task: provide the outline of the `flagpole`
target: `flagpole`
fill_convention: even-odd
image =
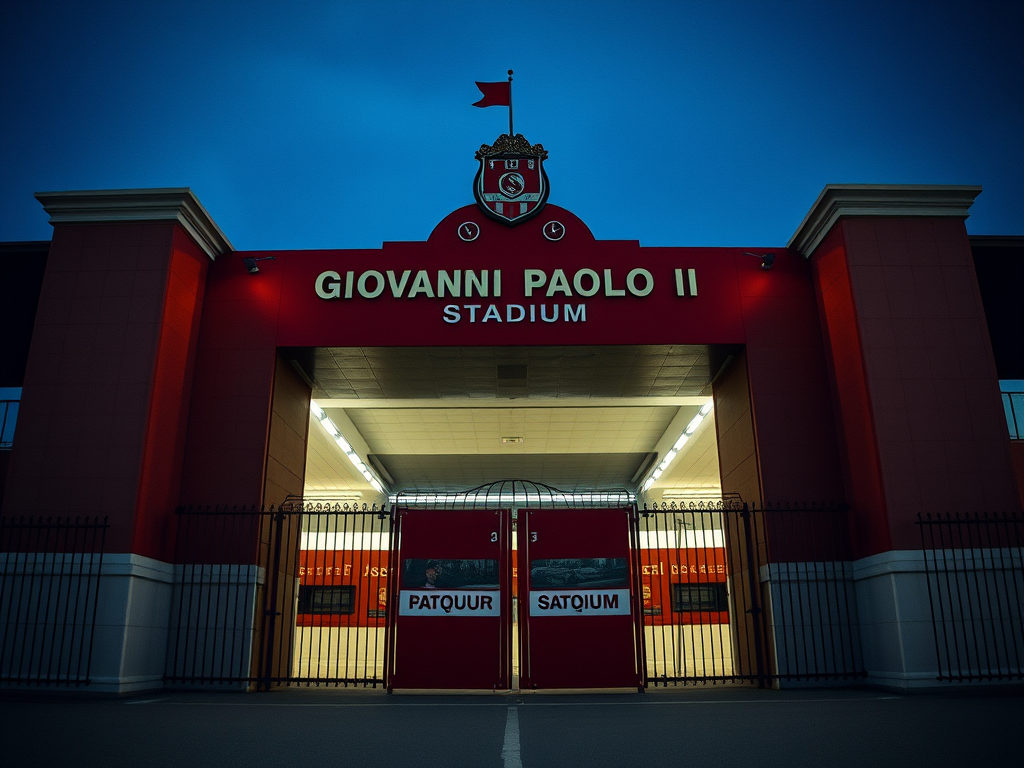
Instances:
[[[508,70],[509,94],[509,137],[514,138],[513,125],[512,95],[512,90],[513,70]]]

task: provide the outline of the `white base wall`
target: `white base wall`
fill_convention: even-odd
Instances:
[[[173,566],[154,559],[128,553],[104,554],[100,565],[99,555],[28,554],[5,554],[2,569],[4,578],[3,609],[5,663],[3,673],[11,679],[4,687],[16,689],[45,688],[119,694],[162,689],[163,681]],[[95,610],[95,628],[90,631],[92,611]]]
[[[1008,674],[1022,672],[1017,654],[1024,650],[1024,629],[1020,599],[1023,595],[1021,550],[905,550],[882,553],[854,562],[854,581],[860,615],[860,632],[868,684],[895,689],[913,689],[1016,682]],[[961,670],[977,676],[1006,673],[1006,679],[940,680],[940,676],[949,677],[957,654],[962,654]],[[949,571],[936,577],[936,561]],[[931,592],[927,572],[931,570]]]
[[[772,667],[780,676],[779,687],[787,687],[855,685],[864,682],[859,673],[863,670],[858,623],[858,606],[852,583],[853,568],[849,562],[769,563],[758,570],[771,642],[768,651],[773,661]]]
[[[132,553],[92,554],[0,554],[0,679],[0,687],[17,690],[70,690],[121,695],[189,685],[178,682],[164,683],[167,673],[196,678],[234,678],[229,681],[193,684],[206,688],[246,690],[250,672],[257,598],[263,582],[263,569],[253,565],[174,565]]]
[[[264,569],[255,565],[190,564],[175,566],[175,580],[170,598],[170,615],[166,646],[167,687],[176,689],[191,688],[226,690],[247,690],[253,673],[252,658],[257,637],[255,620],[264,582]],[[285,627],[277,631],[291,632],[293,628]]]

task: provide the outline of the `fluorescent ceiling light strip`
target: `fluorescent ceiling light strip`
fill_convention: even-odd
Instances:
[[[384,493],[383,484],[370,470],[326,413],[315,401],[311,401],[310,408],[313,415],[317,418],[321,425],[335,441],[356,468],[371,485],[376,490],[380,493]]]
[[[707,401],[700,409],[687,426],[684,431],[641,487],[642,492],[649,490],[653,485],[654,481],[658,480],[679,453],[681,449],[700,426],[704,419],[713,409],[713,401]]]
[[[579,493],[553,494],[549,496],[530,493],[503,493],[496,495],[482,494],[478,497],[472,494],[439,492],[435,494],[416,494],[402,497],[403,501],[411,504],[432,503],[448,503],[459,502],[477,504],[482,502],[497,504],[522,504],[541,503],[545,500],[564,500],[576,503],[608,502],[626,498],[630,503],[635,501],[635,494],[628,492],[624,494],[616,493]],[[397,503],[399,496],[393,493],[389,498],[392,503]]]

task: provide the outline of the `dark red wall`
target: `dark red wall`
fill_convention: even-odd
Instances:
[[[108,549],[171,559],[174,507],[183,504],[259,504],[267,501],[267,487],[287,487],[267,475],[272,413],[289,414],[290,434],[302,432],[309,388],[279,386],[281,347],[366,346],[636,344],[713,344],[736,359],[715,385],[724,482],[767,502],[851,502],[857,540],[854,555],[919,546],[913,521],[919,511],[1013,510],[1018,504],[984,317],[962,220],[843,218],[808,261],[781,248],[770,271],[740,248],[642,248],[636,241],[596,241],[581,220],[555,205],[544,215],[509,230],[468,205],[447,216],[424,243],[386,243],[381,249],[224,254],[213,263],[175,223],[56,225],[40,299],[4,511],[15,514],[109,514],[114,522]],[[313,282],[324,271],[370,271],[502,270],[501,297],[321,300]],[[613,273],[614,287],[621,288],[630,269],[642,267],[655,276],[655,289],[646,297],[523,296],[523,269],[564,270],[567,276],[584,267]],[[445,304],[512,305],[586,304],[587,321],[444,323]],[[696,269],[698,296],[676,294],[675,269]],[[568,232],[560,242],[545,241],[540,230],[551,218],[563,222]],[[480,225],[480,237],[467,244],[455,234],[464,220]],[[247,273],[243,258],[269,256],[255,275]],[[275,402],[276,393],[295,391],[294,402]]]
[[[165,529],[178,499],[181,433],[191,389],[191,343],[197,330],[208,259],[175,222],[56,225],[47,263],[26,371],[23,398],[4,502],[4,513],[23,515],[108,515],[112,521],[106,549],[170,559]]]
[[[824,335],[828,342],[846,486],[860,535],[861,554],[920,547],[917,514],[1019,510],[993,355],[966,231],[961,219],[860,217],[841,220],[813,254]]]

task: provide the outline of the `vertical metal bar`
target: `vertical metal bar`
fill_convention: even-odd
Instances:
[[[855,643],[853,635],[855,631],[851,609],[850,591],[852,587],[847,577],[845,567],[850,557],[845,545],[847,525],[845,508],[840,506],[834,509],[831,528],[833,550],[838,561],[843,567],[837,583],[836,594],[836,606],[837,620],[840,624],[840,655],[844,677],[858,672],[855,656]],[[845,614],[846,623],[843,627],[842,618]]]
[[[15,625],[15,618],[11,615],[14,584],[9,578],[12,568],[17,562],[17,550],[13,545],[13,529],[11,525],[11,518],[0,517],[0,550],[3,554],[3,569],[0,573],[0,624],[3,628],[0,638],[0,650],[6,651],[8,634],[11,626]],[[0,658],[0,680],[7,679],[8,673],[4,663],[9,657],[5,651]]]
[[[44,555],[45,576],[48,584],[46,591],[46,600],[43,612],[42,639],[38,646],[39,658],[39,677],[42,682],[50,683],[50,664],[44,664],[47,641],[50,645],[50,659],[52,664],[52,650],[56,640],[57,620],[57,607],[53,602],[54,586],[60,584],[60,580],[57,570],[57,558],[61,551],[61,533],[64,532],[65,542],[72,525],[70,518],[63,522],[58,518],[58,524],[54,527],[52,547],[51,548],[49,535],[47,541],[48,552]],[[63,558],[60,565],[63,569]]]
[[[71,536],[79,531],[79,521],[77,517],[74,526],[68,519],[68,524],[63,528],[64,536],[63,544],[60,543],[59,532],[51,571],[50,595],[52,600],[53,590],[56,585],[56,599],[53,603],[52,616],[52,630],[50,640],[50,649],[46,675],[49,682],[52,677],[52,682],[59,682],[60,670],[60,655],[56,656],[57,674],[53,674],[55,654],[58,648],[58,631],[61,637],[61,646],[66,628],[66,615],[61,621],[61,595],[67,580],[65,570],[67,559],[66,555],[70,545]],[[57,554],[61,555],[59,572],[57,566]]]
[[[235,618],[237,614],[238,594],[240,587],[240,581],[237,577],[237,568],[230,545],[234,540],[236,518],[225,517],[221,523],[219,536],[216,540],[220,554],[218,563],[220,585],[218,593],[218,604],[216,613],[223,626],[221,633],[221,651],[218,665],[219,675],[222,679],[228,680],[239,677],[233,664],[229,663],[228,648],[231,642],[233,654]],[[224,595],[224,605],[222,613],[219,599],[221,591]]]
[[[25,640],[21,656],[21,666],[25,671],[24,675],[28,681],[34,678],[34,655],[41,602],[41,594],[40,573],[45,571],[45,555],[42,540],[45,531],[48,539],[48,533],[53,524],[53,517],[48,517],[44,523],[35,527],[36,540],[32,549],[33,559],[31,587],[29,595],[30,603],[28,613],[35,615],[30,619],[26,617]],[[28,638],[31,630],[31,639]],[[42,555],[42,563],[39,562]]]
[[[942,611],[942,629],[948,645],[952,639],[952,650],[947,659],[947,664],[949,671],[949,680],[956,680],[962,669],[960,661],[959,635],[957,630],[954,603],[954,590],[955,584],[950,580],[956,578],[955,563],[955,553],[952,547],[952,533],[948,518],[944,521],[940,513],[937,517],[936,530],[939,536],[939,549],[942,559],[942,572],[945,583],[945,602],[940,604]],[[946,539],[948,534],[950,541],[948,551]],[[948,605],[948,615],[945,613]]]
[[[646,666],[646,639],[640,559],[639,512],[635,502],[627,511],[629,523],[631,570],[633,574],[631,589],[634,595],[633,605],[634,617],[635,666],[638,674],[639,685],[637,690],[644,692],[647,683]]]
[[[708,655],[704,636],[710,626],[709,615],[701,605],[705,589],[709,589],[711,572],[708,567],[709,551],[706,541],[703,515],[701,521],[701,535],[699,543],[697,539],[697,530],[693,511],[688,509],[689,519],[687,522],[687,511],[683,513],[681,534],[686,538],[687,532],[686,523],[689,522],[689,530],[694,531],[693,551],[696,570],[696,582],[697,611],[691,611],[689,627],[690,646],[694,651],[694,669],[696,673],[696,649],[700,647],[700,676],[706,684],[710,676],[712,684],[717,685],[718,681],[715,675],[708,675],[707,662]],[[687,588],[692,586],[688,579]],[[713,653],[712,649],[712,664],[714,669]],[[703,574],[700,568],[703,562]]]
[[[364,543],[361,538],[363,519],[354,509],[352,513],[343,515],[344,525],[343,539],[345,548],[350,552],[354,567],[354,584],[357,590],[363,587],[364,580],[368,588],[370,582],[369,565],[364,557]],[[344,639],[344,670],[341,676],[346,688],[351,682],[354,686],[358,672],[358,658],[359,630],[358,623],[354,629],[350,626],[345,628]],[[342,636],[339,631],[339,643]]]
[[[184,577],[185,545],[187,537],[187,523],[189,518],[184,509],[179,507],[176,511],[177,518],[176,531],[174,572],[172,578],[172,584],[178,585],[177,615],[171,624],[174,633],[172,653],[165,666],[165,680],[173,680],[178,678],[178,663],[182,626],[182,616],[184,600]]]
[[[647,546],[646,558],[648,571],[646,575],[646,585],[643,572],[643,563],[640,566],[641,593],[644,586],[650,591],[652,598],[652,606],[655,592],[652,574],[652,560],[660,545],[659,532],[659,515],[657,511],[651,513],[645,512],[644,520]],[[649,676],[653,678],[655,687],[660,683],[667,686],[667,674],[663,669],[659,675],[658,640],[658,634],[652,610],[651,623],[651,651],[653,658],[653,670],[648,670]],[[646,637],[647,630],[645,621],[644,632]],[[671,617],[671,606],[669,606],[669,616]],[[651,525],[652,519],[654,523],[654,531]],[[662,621],[664,621],[664,605]]]
[[[281,604],[277,616],[283,616],[293,612],[294,605],[294,586],[293,558],[298,542],[292,539],[295,531],[294,514],[283,507],[278,508],[285,519],[282,526],[284,558],[280,565],[280,578],[285,579],[284,590],[279,592],[278,600],[274,605]],[[277,684],[290,685],[292,673],[293,632],[289,631],[293,628],[285,625],[283,619],[277,623],[280,636],[277,654]],[[286,599],[292,599],[293,606],[286,605]]]
[[[27,641],[27,617],[31,610],[31,604],[26,602],[26,589],[31,597],[31,580],[29,576],[28,568],[31,552],[31,540],[34,523],[34,518],[21,516],[17,525],[19,531],[16,550],[17,554],[14,571],[17,577],[18,564],[19,560],[21,567],[21,578],[18,584],[17,602],[13,612],[13,639],[10,656],[11,662],[9,675],[13,682],[22,682],[22,665],[15,660],[16,655],[20,658],[21,654],[17,654],[19,638],[23,646]],[[23,611],[25,618],[23,622]]]
[[[800,595],[799,568],[794,573],[793,562],[797,548],[791,520],[784,515],[784,510],[765,506],[762,514],[763,524],[766,533],[769,575],[768,586],[771,608],[771,617],[776,653],[777,674],[781,677],[793,675],[794,666],[799,674],[799,645],[797,641],[796,606],[801,605]],[[775,554],[779,550],[788,552],[789,558],[785,564],[785,572],[783,575],[783,564]],[[778,602],[774,598],[773,581],[778,579]],[[781,581],[785,577],[785,587]],[[781,653],[779,648],[781,634]],[[793,649],[789,649],[792,640]]]
[[[992,534],[994,521],[987,516],[979,522],[979,543],[988,551],[991,568],[986,570],[985,584],[986,594],[992,625],[993,648],[996,659],[996,679],[1003,679],[1003,663],[1000,657],[1000,644],[1006,657],[1006,669],[1009,673],[1009,647],[1006,637],[1006,621],[1003,615],[999,586],[999,576],[1003,571],[1002,549],[998,540],[994,543]],[[995,591],[995,604],[991,597]],[[988,573],[991,573],[991,584],[989,578]]]
[[[754,542],[752,527],[754,523],[751,519],[751,509],[749,504],[744,503],[742,512],[740,516],[743,527],[743,532],[748,554],[748,587],[751,606],[748,610],[752,618],[752,629],[754,637],[754,649],[756,677],[759,688],[763,688],[765,684],[765,676],[761,629],[760,624],[762,610],[759,606],[758,600],[759,576],[758,558]]]
[[[816,677],[829,676],[829,663],[825,643],[825,629],[827,625],[831,637],[831,615],[826,598],[824,611],[822,605],[823,589],[827,599],[827,586],[828,580],[826,556],[823,545],[823,515],[813,507],[807,513],[814,521],[814,531],[809,534],[811,540],[811,563],[813,567],[814,581],[807,581],[809,595],[813,584],[817,614],[811,618],[811,633],[814,644],[814,669]],[[819,576],[818,565],[820,561],[823,570]],[[826,613],[829,617],[829,622],[825,621]]]
[[[716,572],[719,564],[722,568],[723,581],[716,581],[716,590],[726,590],[725,611],[727,622],[729,617],[728,608],[728,594],[730,574],[725,544],[723,511],[709,511],[707,515],[707,523],[712,533],[712,547],[716,552]],[[717,681],[726,682],[735,674],[735,651],[730,644],[727,667],[725,649],[725,633],[730,630],[723,629],[721,604],[717,606],[718,619],[713,630],[709,628],[709,638],[713,655],[717,649],[722,655],[722,661],[720,673],[714,660],[712,666],[712,671]],[[723,547],[716,547],[716,540],[721,534]],[[718,563],[718,549],[722,550],[722,562]],[[714,639],[717,632],[717,645]],[[706,537],[704,542],[707,547]]]
[[[205,617],[199,622],[200,626],[197,632],[197,653],[201,677],[213,682],[216,676],[215,671],[212,667],[212,656],[210,652],[211,616],[215,592],[214,576],[217,558],[215,549],[211,550],[209,546],[215,542],[218,524],[223,517],[214,517],[209,523],[204,538],[208,548],[208,555],[205,559],[201,580],[203,584],[201,610]],[[202,651],[198,651],[200,635]]]
[[[686,631],[682,612],[675,611],[676,590],[690,589],[689,570],[691,558],[685,555],[693,553],[692,561],[699,561],[700,553],[696,546],[691,549],[688,545],[686,531],[685,511],[683,511],[676,526],[677,518],[669,512],[664,513],[664,528],[666,535],[666,551],[674,554],[677,578],[673,580],[670,566],[668,590],[669,605],[662,608],[662,632],[667,620],[672,641],[672,680],[691,676],[696,678],[696,668],[689,676],[684,637]],[[674,546],[669,546],[668,534],[670,516],[673,524],[671,529],[675,539]],[[690,648],[696,648],[693,638],[692,622],[690,626]],[[684,568],[687,577],[684,583],[683,576]],[[665,661],[666,669],[669,664],[667,657]]]
[[[224,643],[221,644],[221,660],[218,664],[217,656],[218,638],[222,633],[219,628],[223,623],[226,634],[227,616],[222,614],[221,597],[225,596],[224,603],[229,606],[233,588],[230,576],[230,568],[226,562],[227,554],[224,544],[225,530],[228,524],[227,517],[221,517],[215,525],[212,540],[217,548],[216,563],[211,565],[211,593],[208,608],[213,617],[213,626],[207,630],[211,641],[211,649],[209,655],[212,676],[221,680],[229,675],[230,671],[225,669],[223,663],[223,655]],[[212,582],[216,575],[216,584]]]
[[[1002,522],[1002,532],[997,527],[997,533],[1002,533],[997,538],[1001,542],[1000,553],[1004,585],[1002,592],[1006,593],[1008,610],[1007,623],[1010,628],[1016,662],[1016,675],[1010,670],[1012,677],[1020,677],[1024,671],[1021,661],[1022,646],[1024,646],[1024,623],[1019,620],[1024,609],[1024,602],[1020,593],[1017,575],[1019,571],[1024,573],[1024,551],[1020,547],[1024,524],[1024,518],[1015,519],[1008,513],[1004,513],[1001,518],[996,515],[997,525]],[[1002,562],[1004,550],[1011,561],[1008,569]],[[1010,597],[1010,591],[1006,584],[1007,577],[1013,586],[1013,598]],[[1017,610],[1016,621],[1014,615],[1014,605]],[[1020,635],[1022,642],[1017,642]],[[1009,666],[1009,649],[1007,655]],[[1017,635],[1019,627],[1021,634]]]
[[[398,569],[398,554],[400,527],[399,509],[396,502],[390,509],[389,548],[388,549],[389,575],[389,590],[387,594],[386,607],[384,686],[388,693],[392,693],[394,670],[395,622],[397,614],[398,591],[400,587],[401,575]]]
[[[810,610],[811,586],[809,566],[813,558],[810,553],[809,539],[810,535],[806,519],[803,525],[799,525],[800,520],[793,520],[798,512],[790,509],[789,514],[790,529],[796,528],[800,529],[800,536],[799,556],[804,559],[803,566],[803,582],[798,567],[797,580],[797,592],[799,599],[799,614],[801,625],[801,634],[804,662],[801,670],[798,670],[798,680],[812,677],[812,661],[813,663],[813,672],[817,673],[817,661],[816,656],[812,656],[814,649],[809,647],[814,644],[813,618],[807,615]],[[801,583],[806,586],[801,588]]]
[[[936,616],[936,597],[932,589],[933,573],[928,570],[928,551],[932,552],[933,563],[936,567],[934,571],[936,586],[934,592],[938,593],[939,587],[937,577],[937,564],[935,560],[934,537],[931,514],[929,512],[924,518],[920,512],[917,519],[921,538],[925,575],[933,627],[933,631],[938,669],[938,679],[943,679],[942,670],[942,656],[939,639],[939,623],[943,618]],[[929,535],[929,541],[925,541],[925,532],[927,528]],[[949,658],[948,643],[946,649],[946,657]],[[941,597],[937,598],[941,601]]]
[[[94,553],[98,551],[98,559],[95,572],[95,586],[92,603],[92,614],[89,619],[89,653],[86,660],[86,666],[84,684],[89,684],[91,680],[91,670],[92,652],[96,628],[96,615],[98,608],[98,600],[105,549],[105,540],[108,527],[108,518],[104,516],[102,525],[95,528],[99,534],[99,543],[97,548],[95,535],[93,539],[93,545],[91,549]]]
[[[194,681],[198,679],[196,668],[198,653],[197,648],[199,632],[198,621],[198,614],[201,610],[201,603],[196,603],[197,599],[201,599],[201,570],[200,573],[200,587],[196,583],[197,569],[203,566],[198,562],[201,558],[200,543],[204,538],[205,531],[210,515],[219,513],[215,509],[212,513],[208,507],[205,513],[198,513],[195,517],[195,533],[192,539],[192,552],[191,563],[183,567],[183,571],[188,573],[188,583],[187,628],[185,638],[185,654],[182,667],[183,677]]]
[[[990,679],[992,674],[992,665],[988,634],[986,630],[985,612],[981,594],[981,579],[986,578],[985,557],[983,552],[977,553],[975,543],[975,532],[980,536],[980,516],[975,512],[973,522],[970,515],[966,515],[963,526],[966,530],[967,542],[971,560],[971,568],[970,572],[973,576],[975,597],[977,601],[971,606],[977,609],[972,611],[972,625],[977,645],[979,630],[981,647],[975,649],[978,660],[978,671],[980,679]],[[984,652],[985,670],[981,667],[982,650]],[[979,553],[981,557],[981,567],[979,570],[977,557]],[[970,595],[970,583],[967,588]]]
[[[317,629],[314,625],[318,620],[313,612],[313,604],[316,587],[316,570],[320,546],[322,540],[326,551],[326,542],[329,537],[331,515],[304,503],[302,507],[302,516],[299,523],[300,537],[305,536],[305,543],[300,541],[299,550],[299,607],[296,612],[296,634],[298,638],[298,668],[296,672],[297,678],[304,679],[307,685],[315,681],[318,688],[321,676],[319,658],[322,646],[322,615],[319,621],[321,626]],[[314,635],[317,642],[316,668],[314,673],[314,654],[313,649]],[[304,606],[301,595],[303,588],[309,596],[309,603]],[[325,517],[327,521],[327,532],[322,530]],[[334,552],[334,562],[337,563],[337,552]],[[304,617],[300,625],[299,619],[300,615]]]
[[[370,543],[366,534],[366,525],[369,514],[365,512],[354,517],[354,523],[358,528],[353,537],[353,547],[358,540],[360,565],[364,564],[366,589],[370,590],[373,585],[371,570],[374,557],[368,547]],[[352,657],[353,661],[353,667],[351,676],[353,685],[357,685],[360,677],[359,671],[360,661],[360,630],[358,616],[354,632],[355,638],[355,644]],[[368,643],[368,619],[362,646],[362,653],[364,657]],[[363,657],[363,672],[365,677],[366,663]]]
[[[956,513],[951,524],[951,536],[955,531],[957,548],[959,551],[961,568],[957,570],[955,581],[960,612],[965,652],[967,679],[970,680],[974,678],[970,639],[968,635],[968,623],[971,623],[971,631],[974,641],[974,656],[977,657],[978,650],[976,632],[974,626],[967,580],[969,576],[968,565],[963,538],[963,527],[960,514]],[[963,677],[964,671],[961,667],[961,676]],[[954,553],[954,564],[956,564],[956,557]],[[965,613],[965,598],[967,609]]]
[[[279,581],[280,553],[282,541],[284,516],[272,507],[267,521],[271,528],[272,541],[268,542],[272,554],[268,559],[268,564],[271,568],[269,588],[264,610],[266,643],[263,658],[263,669],[262,684],[263,690],[270,690],[273,674],[274,645],[276,624]]]
[[[70,543],[71,532],[70,528],[65,541],[65,555],[62,559],[61,572],[61,585],[58,597],[58,609],[63,594],[63,615],[60,621],[61,635],[59,649],[55,640],[51,649],[51,667],[53,649],[57,649],[57,669],[56,682],[60,685],[62,675],[64,679],[64,684],[69,684],[70,665],[64,662],[65,646],[69,630],[72,584],[77,580],[75,570],[75,554],[80,545],[79,541],[85,534],[81,526],[76,525],[74,529],[74,536]]]
[[[381,556],[382,561],[387,563],[387,573],[384,578],[384,587],[377,587],[377,619],[374,652],[374,689],[379,682],[382,686],[386,683],[385,674],[387,667],[387,614],[388,596],[391,592],[396,573],[391,567],[391,528],[393,521],[390,508],[383,504],[378,519],[380,523],[380,547],[385,556]],[[511,558],[512,534],[512,522],[510,514],[509,521],[509,555]],[[384,592],[384,615],[381,616],[380,596],[382,588]],[[384,639],[383,646],[381,646],[381,618],[383,618]],[[513,678],[509,678],[510,686]]]
[[[339,555],[337,543],[337,528],[338,512],[331,513],[311,507],[305,510],[302,527],[306,529],[305,549],[300,544],[300,557],[304,556],[305,579],[300,572],[300,592],[304,587],[310,597],[302,627],[296,630],[300,637],[299,650],[300,665],[304,664],[307,678],[311,680],[315,679],[318,685],[321,678],[328,677],[321,669],[321,657],[323,653],[323,615],[318,616],[313,611],[314,594],[317,588],[316,571],[317,563],[321,556],[320,549],[322,541],[326,559],[327,543],[334,533],[333,557],[335,564]],[[330,666],[330,632],[328,632],[327,663],[328,671]],[[340,552],[342,560],[344,570],[344,552]],[[316,640],[316,649],[314,653],[314,636]]]
[[[231,649],[228,667],[234,680],[252,682],[251,656],[257,619],[255,602],[258,584],[258,561],[260,516],[256,514],[231,517],[231,559],[238,561],[235,565],[239,586],[231,626]],[[249,666],[243,669],[247,656],[244,649],[249,647]],[[243,567],[245,574],[244,584],[242,580]],[[239,525],[243,529],[239,535]],[[253,552],[254,542],[257,548]]]
[[[69,649],[67,684],[71,684],[72,675],[74,675],[75,685],[80,685],[82,676],[81,661],[83,650],[86,642],[89,586],[89,576],[91,572],[93,555],[90,546],[90,539],[87,529],[82,536],[78,561],[78,576],[76,580],[76,592],[72,612],[72,624],[73,632]],[[93,524],[98,523],[98,518],[94,518]],[[76,663],[75,659],[76,651],[78,658]],[[85,563],[88,556],[88,565]],[[86,518],[87,524],[90,518]],[[83,601],[83,591],[85,596]]]

